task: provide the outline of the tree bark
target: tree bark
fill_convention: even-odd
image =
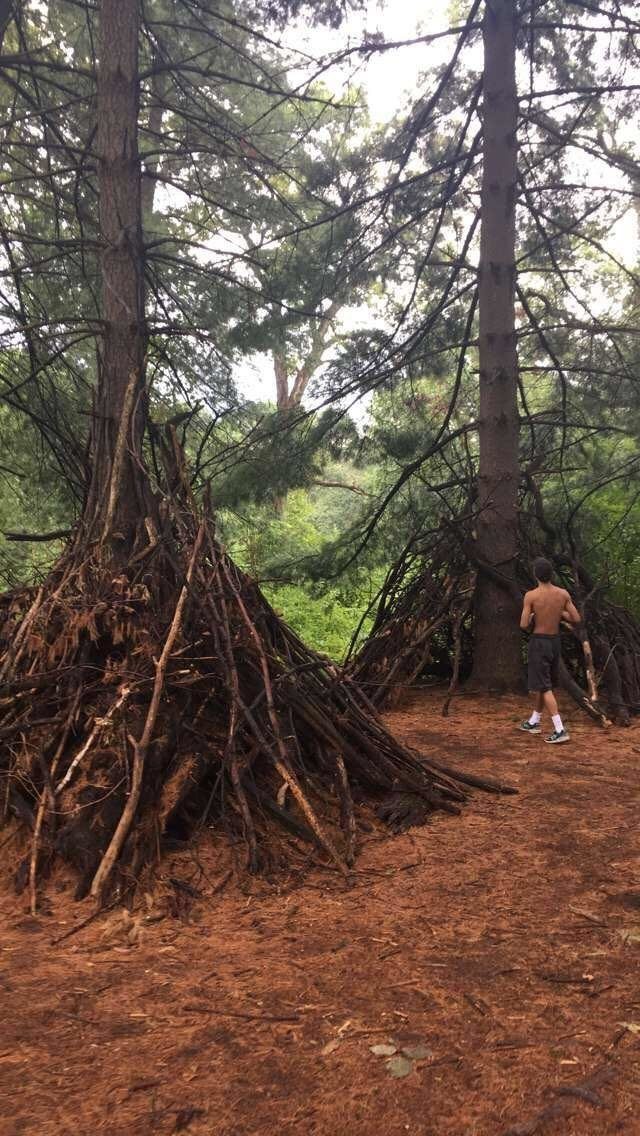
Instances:
[[[0,0],[0,51],[2,53],[4,37],[8,26],[13,14],[14,8],[14,4],[13,0]]]
[[[274,373],[276,388],[276,404],[278,412],[283,412],[290,409],[289,382],[289,377],[286,359],[283,353],[275,352],[273,354]]]
[[[333,322],[343,304],[335,299],[330,305],[326,312],[314,322],[311,332],[311,346],[307,355],[295,370],[291,383],[285,352],[273,352],[274,373],[276,385],[276,404],[279,412],[297,409],[300,405],[310,381],[320,365],[327,343],[327,338]]]
[[[517,553],[517,496],[519,476],[518,448],[519,432],[517,393],[518,360],[515,327],[515,203],[517,176],[517,100],[515,66],[515,17],[513,0],[492,0],[486,3],[483,25],[484,58],[482,220],[479,277],[479,353],[480,393],[477,555],[510,581],[514,579]],[[473,683],[488,689],[516,689],[522,685],[521,647],[517,608],[509,592],[487,574],[480,571],[477,585]]]
[[[138,65],[139,0],[102,0],[100,12],[100,44],[97,82],[99,215],[102,246],[101,268],[103,332],[98,361],[98,385],[91,440],[92,477],[85,514],[89,534],[109,546],[117,558],[126,558],[133,546],[138,523],[144,515],[142,445],[146,413],[144,374],[146,339],[144,307],[144,265],[141,204],[141,167],[138,149],[139,77]]]

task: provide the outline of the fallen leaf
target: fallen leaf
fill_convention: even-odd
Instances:
[[[640,1034],[640,1023],[632,1022],[622,1022],[617,1023],[628,1032],[635,1034]]]
[[[341,1038],[337,1038],[330,1041],[321,1049],[321,1055],[325,1056],[330,1054],[336,1050],[339,1046],[341,1042]]]
[[[402,1053],[408,1058],[414,1060],[422,1060],[427,1058],[433,1056],[433,1051],[424,1044],[416,1044],[418,1045],[407,1047],[402,1047]]]
[[[370,1051],[376,1056],[385,1057],[390,1057],[397,1053],[397,1046],[386,1044],[377,1044],[370,1047]]]
[[[402,1056],[396,1056],[391,1058],[385,1063],[390,1074],[396,1078],[403,1078],[412,1072],[413,1068],[413,1063]]]

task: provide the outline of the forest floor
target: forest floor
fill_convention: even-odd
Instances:
[[[177,884],[173,909],[150,910],[147,920],[113,911],[55,945],[89,911],[53,888],[49,913],[33,920],[7,888],[1,893],[0,988],[0,1133],[4,1136],[141,1136],[182,1132],[218,1136],[598,1136],[640,1133],[640,866],[637,845],[640,726],[603,732],[569,708],[572,745],[551,747],[514,729],[528,707],[524,699],[457,698],[448,719],[441,718],[442,692],[421,692],[387,719],[405,741],[450,763],[517,784],[519,796],[500,798],[477,792],[459,818],[439,815],[426,826],[395,838],[374,832],[366,839],[353,888],[318,868],[303,880],[233,882],[213,894],[229,873],[212,844],[174,858],[162,871],[197,887],[202,896],[191,899]],[[412,1054],[400,1070],[370,1047],[385,1044]]]

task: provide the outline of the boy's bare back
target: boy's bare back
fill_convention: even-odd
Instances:
[[[563,618],[572,623],[579,623],[580,617],[567,591],[551,583],[543,583],[525,594],[524,601],[522,623],[525,628],[529,627],[533,618],[533,633],[540,635],[555,635],[559,633],[560,623]]]

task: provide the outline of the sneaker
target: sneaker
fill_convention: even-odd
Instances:
[[[518,729],[527,733],[534,734],[541,734],[541,729],[539,724],[532,724],[527,720],[520,725]]]
[[[555,731],[548,737],[544,739],[547,744],[559,744],[571,741],[570,740],[570,736],[564,728],[562,731]]]

